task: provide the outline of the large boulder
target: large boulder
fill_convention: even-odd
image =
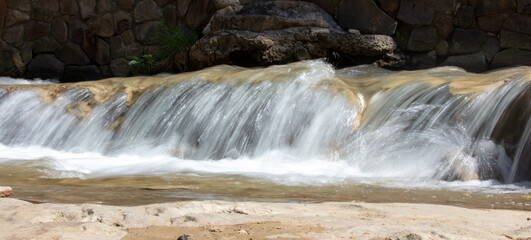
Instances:
[[[326,58],[340,65],[344,63],[349,64],[371,63],[378,60],[383,60],[389,62],[398,60],[398,56],[394,55],[397,45],[391,37],[383,35],[364,35],[349,33],[342,30],[328,13],[312,3],[300,1],[266,1],[262,2],[252,2],[242,7],[228,7],[220,10],[214,15],[205,31],[208,35],[201,39],[191,48],[189,56],[191,67],[195,69],[221,64],[232,64],[244,66],[265,66],[275,64],[282,64],[307,59]]]
[[[212,32],[226,29],[239,30],[245,30],[257,32],[268,30],[276,30],[291,27],[303,27],[307,26],[327,28],[335,28],[339,29],[339,26],[334,22],[333,18],[315,4],[307,2],[289,1],[278,1],[274,2],[258,2],[244,6],[241,10],[236,11],[232,8],[219,11],[221,14],[215,14],[210,23],[210,28]]]
[[[358,35],[331,28],[305,27],[296,27],[280,30],[270,30],[262,32],[254,32],[242,30],[225,30],[206,38],[199,40],[192,48],[190,54],[190,60],[192,67],[196,69],[219,64],[232,64],[244,66],[263,66],[275,64],[280,64],[309,59],[328,57],[335,55],[350,59],[357,64],[374,62],[379,59],[390,60],[391,56],[397,45],[391,37],[383,35]]]

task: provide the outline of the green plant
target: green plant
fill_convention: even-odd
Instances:
[[[158,47],[157,58],[162,60],[170,57],[174,55],[178,51],[185,48],[191,47],[198,39],[197,34],[193,31],[166,24],[159,29],[154,36],[154,39]]]
[[[155,73],[156,67],[156,62],[151,54],[145,54],[140,57],[134,56],[128,56],[127,59],[131,60],[128,64],[130,68],[133,75],[149,75]]]
[[[155,51],[151,54],[145,54],[140,57],[132,56],[126,57],[130,60],[129,65],[133,75],[149,75],[167,71],[173,71],[175,68],[175,61],[174,57],[177,52],[190,47],[199,39],[195,32],[175,26],[167,24],[164,24],[163,26],[156,30],[152,38],[155,45]]]

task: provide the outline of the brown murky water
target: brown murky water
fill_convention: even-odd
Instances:
[[[372,184],[356,183],[351,181],[338,184],[329,184],[318,186],[301,185],[297,186],[282,185],[264,179],[252,178],[235,175],[211,175],[186,174],[167,176],[140,176],[97,178],[84,180],[77,178],[51,179],[38,172],[30,171],[23,167],[4,167],[0,169],[0,184],[10,186],[14,189],[16,198],[37,203],[51,202],[56,203],[93,203],[128,206],[177,201],[202,200],[255,201],[290,202],[356,201],[380,203],[401,202],[438,204],[458,206],[472,208],[481,208],[531,210],[531,196],[523,193],[499,189],[494,193],[478,192],[465,189],[450,191],[448,187],[436,189],[413,189],[385,187]]]

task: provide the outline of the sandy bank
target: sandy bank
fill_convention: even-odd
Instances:
[[[0,239],[176,239],[183,234],[189,234],[191,239],[382,239],[388,238],[393,239],[531,239],[531,213],[524,211],[504,210],[470,209],[439,205],[395,203],[385,204],[350,202],[330,202],[310,204],[258,202],[191,201],[127,207],[86,204],[34,204],[14,199],[0,199]]]

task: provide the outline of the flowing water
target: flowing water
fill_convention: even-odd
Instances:
[[[37,82],[0,78],[0,185],[11,185],[19,198],[39,202],[94,202],[122,205],[131,205],[180,200],[203,199],[291,201],[425,202],[491,208],[509,208],[531,210],[531,173],[531,67],[519,67],[483,74],[472,74],[450,67],[408,72],[394,72],[370,66],[362,66],[337,70],[318,60],[259,69],[220,66],[192,73],[149,77],[119,78],[90,82],[60,84],[44,81]]]

